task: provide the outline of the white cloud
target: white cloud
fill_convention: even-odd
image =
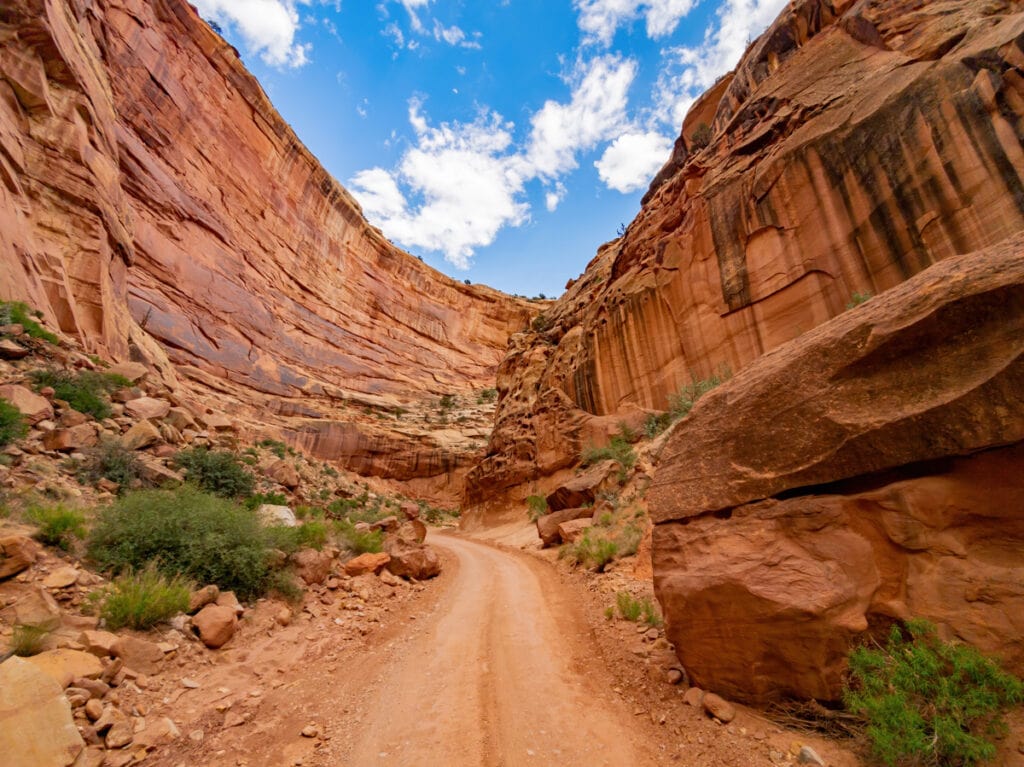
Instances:
[[[416,145],[406,151],[393,172],[377,167],[356,174],[348,183],[369,217],[392,238],[406,246],[443,252],[446,259],[459,268],[468,268],[474,249],[491,244],[502,227],[519,225],[528,219],[530,208],[524,197],[528,182],[539,180],[545,185],[545,207],[552,212],[566,195],[566,189],[559,179],[577,166],[577,155],[619,135],[628,124],[625,112],[628,89],[636,73],[635,62],[614,56],[603,56],[578,65],[568,80],[575,86],[567,104],[549,100],[533,115],[530,132],[521,147],[513,145],[514,126],[492,111],[484,109],[472,123],[442,123],[434,128],[424,113],[421,100],[414,98],[409,103],[409,120],[416,137]]]
[[[718,78],[735,67],[749,43],[771,23],[787,4],[788,0],[726,0],[717,13],[716,23],[708,28],[700,46],[671,48],[663,53],[663,65],[658,77],[655,93],[655,108],[660,117],[678,127],[690,106],[698,95],[713,85]]]
[[[295,39],[300,26],[297,4],[308,4],[311,0],[194,0],[200,15],[225,27],[235,28],[249,51],[257,54],[268,64],[274,66],[300,67],[307,64],[311,45],[298,43]]]
[[[646,187],[654,175],[668,159],[673,143],[669,138],[654,132],[646,133],[627,133],[616,139],[607,148],[600,159],[594,163],[601,179],[608,187],[623,193],[630,193]]]
[[[642,16],[645,20],[646,32],[651,39],[660,39],[673,33],[681,20],[696,4],[697,0],[574,0],[574,7],[579,11],[578,26],[584,33],[586,42],[595,42],[606,46],[610,45],[618,28],[628,24]]]

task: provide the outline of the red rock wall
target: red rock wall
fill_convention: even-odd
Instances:
[[[0,298],[27,300],[91,350],[111,357],[143,359],[207,397],[216,390],[219,404],[255,421],[286,422],[286,415],[348,418],[338,409],[351,398],[380,398],[380,405],[490,386],[509,334],[524,327],[531,315],[525,304],[492,290],[448,279],[388,243],[364,218],[356,202],[317,162],[275,110],[233,50],[182,0],[15,0],[0,8]],[[386,438],[386,429],[362,426],[369,439]]]
[[[557,483],[551,473],[574,464],[587,434],[641,408],[662,409],[682,384],[724,369],[736,372],[765,353],[842,313],[855,293],[881,293],[940,260],[996,243],[1024,227],[1024,7],[1019,0],[952,1],[878,0],[856,3],[805,0],[791,5],[745,55],[734,74],[695,105],[700,122],[715,104],[712,143],[698,152],[681,141],[622,239],[608,246],[550,311],[552,330],[516,340],[498,378],[504,397],[487,457],[470,475],[466,500],[483,520],[523,493],[524,485]],[[553,448],[546,443],[549,434],[561,435]]]

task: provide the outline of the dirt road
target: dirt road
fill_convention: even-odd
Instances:
[[[458,560],[458,571],[439,606],[381,675],[380,681],[363,701],[365,708],[359,726],[361,736],[342,763],[354,765],[396,764],[453,767],[491,765],[643,765],[648,761],[634,750],[630,711],[612,694],[606,675],[586,642],[587,629],[568,595],[542,563],[471,541],[448,536],[432,536],[431,543],[452,553]]]

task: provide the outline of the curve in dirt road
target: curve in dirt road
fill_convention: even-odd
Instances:
[[[458,573],[438,611],[429,619],[418,641],[387,671],[377,689],[365,701],[360,738],[345,763],[355,765],[398,764],[432,767],[547,765],[641,765],[648,762],[637,752],[629,714],[611,692],[607,673],[585,641],[588,631],[569,595],[542,562],[466,539],[432,534],[430,543],[451,552],[458,560]]]

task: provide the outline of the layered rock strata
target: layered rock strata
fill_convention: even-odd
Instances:
[[[394,247],[364,219],[357,203],[318,163],[275,110],[233,50],[201,20],[185,0],[13,0],[0,13],[0,298],[25,300],[89,350],[110,358],[140,360],[201,398],[216,394],[218,407],[254,424],[276,424],[300,433],[320,419],[338,422],[367,442],[386,443],[392,431],[370,418],[361,423],[346,407],[387,410],[415,400],[490,386],[509,334],[525,326],[531,314],[524,303],[492,290],[450,280]],[[427,450],[423,459],[354,456],[355,462],[373,460],[375,472],[426,477],[469,455],[417,435],[397,438],[400,454]],[[334,458],[332,440],[303,437],[329,449],[319,457]]]
[[[1024,667],[1024,437],[1024,235],[984,251],[950,259],[766,355],[700,401],[666,441],[648,496],[654,528],[653,551],[655,589],[666,615],[669,637],[696,683],[755,703],[786,695],[834,700],[840,695],[846,652],[869,631],[885,632],[891,621],[921,616],[937,623],[943,633],[996,654],[1020,674]]]
[[[587,441],[604,439],[618,421],[648,409],[661,410],[682,384],[726,370],[735,372],[767,352],[842,313],[856,294],[880,294],[940,260],[996,244],[1024,227],[1024,5],[1018,0],[933,0],[802,0],[791,4],[746,53],[735,72],[706,94],[689,113],[672,158],[655,180],[638,217],[620,239],[604,247],[583,275],[528,333],[516,335],[498,374],[502,399],[486,459],[470,474],[466,502],[475,509],[473,524],[499,520],[510,502],[561,483]],[[708,126],[710,144],[693,141],[702,122]]]

